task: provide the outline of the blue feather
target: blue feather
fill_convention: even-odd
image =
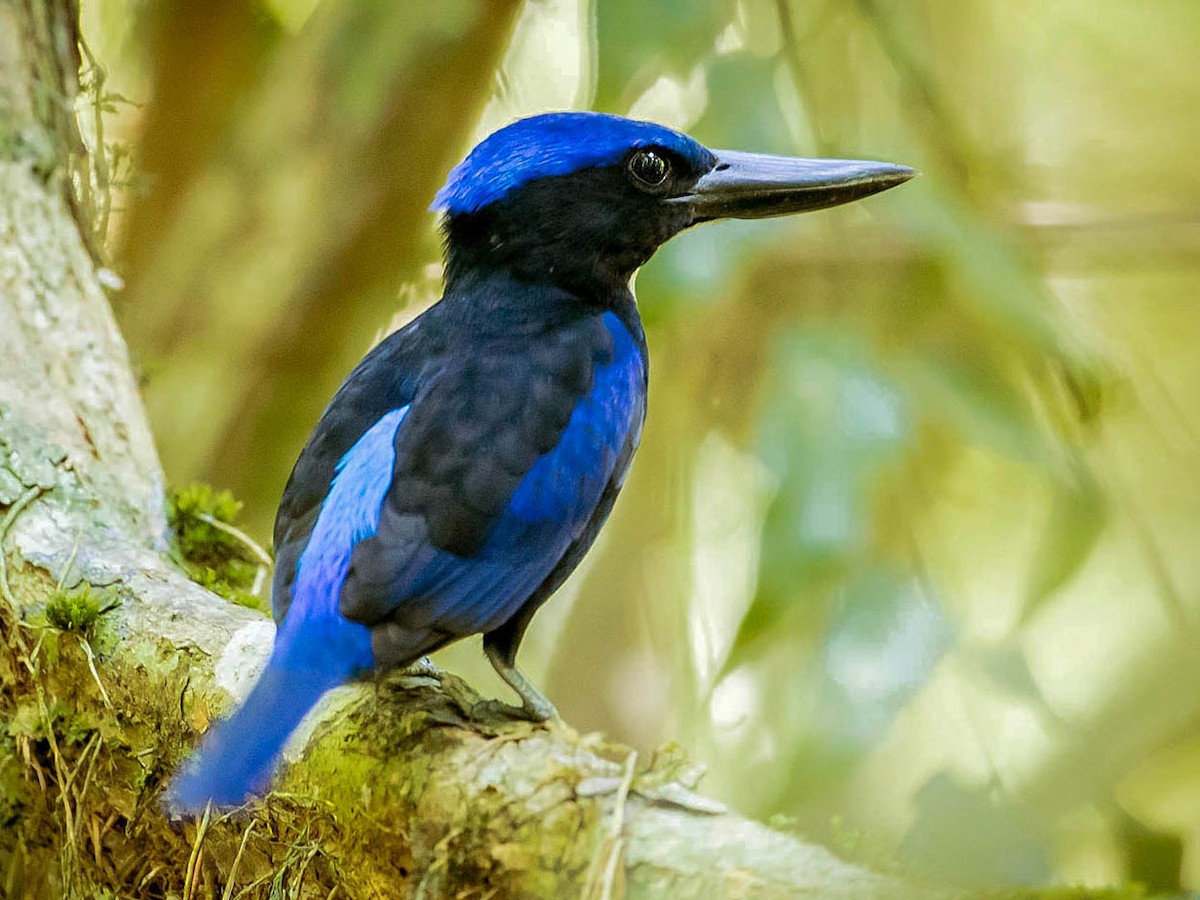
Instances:
[[[218,809],[239,804],[267,787],[280,752],[287,738],[311,708],[325,692],[341,683],[334,673],[326,671],[301,671],[285,668],[273,657],[248,698],[232,718],[217,723],[206,733],[198,757],[174,778],[165,796],[168,807],[187,813],[201,813],[209,801]]]
[[[299,562],[292,606],[277,635],[271,658],[245,703],[232,718],[218,723],[206,734],[197,760],[174,779],[167,793],[167,804],[186,812],[200,812],[210,799],[218,807],[236,805],[266,787],[286,738],[324,693],[373,665],[369,628],[344,619],[337,611],[337,601],[355,543],[374,533],[393,470],[395,435],[409,407],[387,413],[355,443],[338,464],[336,474],[306,548]]]
[[[408,412],[408,406],[387,413],[368,429],[338,464],[336,474],[304,552],[299,558],[293,590],[294,600],[277,639],[277,651],[294,664],[304,661],[316,667],[337,664],[345,668],[347,676],[370,669],[374,662],[368,628],[344,619],[338,611],[338,601],[350,564],[351,554],[356,543],[376,533],[381,507],[391,483],[394,466],[396,433]]]
[[[431,210],[454,214],[474,212],[502,198],[513,189],[536,179],[571,173],[585,168],[618,164],[632,149],[649,146],[662,147],[689,161],[698,170],[709,168],[716,161],[711,152],[690,137],[660,125],[595,112],[562,112],[539,115],[519,120],[493,133],[477,145],[462,163],[452,170],[445,185],[437,192]]]

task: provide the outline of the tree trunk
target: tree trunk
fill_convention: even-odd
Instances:
[[[897,897],[917,894],[896,880],[844,863],[822,848],[747,820],[694,793],[689,766],[666,758],[642,766],[631,751],[565,730],[514,722],[496,713],[457,679],[436,673],[400,676],[336,691],[289,747],[290,766],[270,797],[238,813],[202,822],[170,823],[158,809],[160,786],[211,719],[245,691],[268,651],[274,627],[259,614],[225,601],[186,579],[170,560],[160,470],[129,363],[87,245],[86,159],[71,111],[78,67],[76,10],[71,0],[0,0],[0,563],[0,888],[9,896],[334,896],[748,896]],[[91,627],[46,610],[69,600],[103,615]]]

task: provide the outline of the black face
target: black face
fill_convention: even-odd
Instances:
[[[537,179],[515,189],[502,199],[475,212],[450,216],[445,223],[449,280],[466,268],[505,267],[521,278],[542,282],[549,278],[567,289],[586,295],[625,289],[635,270],[647,261],[659,246],[695,221],[689,205],[673,203],[669,199],[687,195],[718,162],[710,154],[701,169],[661,147],[645,147],[630,151],[618,165],[588,168],[568,174]]]

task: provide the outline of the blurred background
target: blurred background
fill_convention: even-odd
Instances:
[[[111,268],[112,298],[137,364],[168,478],[230,488],[245,504],[245,527],[264,542],[290,465],[337,383],[372,343],[438,297],[441,258],[431,195],[474,141],[515,117],[550,109],[591,108],[645,117],[686,130],[713,147],[893,160],[919,167],[924,178],[866,203],[797,219],[705,226],[674,241],[640,273],[636,285],[652,352],[651,406],[641,453],[609,526],[580,571],[536,619],[521,660],[573,725],[649,750],[672,740],[711,769],[704,787],[740,810],[822,840],[844,855],[971,884],[1137,881],[1162,891],[1200,888],[1200,273],[1200,5],[1188,0],[1101,4],[1079,0],[851,0],[448,0],[435,4],[369,0],[82,0],[91,51],[82,111],[99,157],[95,242]],[[508,700],[473,640],[440,654],[437,661]]]

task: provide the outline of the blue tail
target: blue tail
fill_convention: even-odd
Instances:
[[[392,481],[395,433],[408,409],[404,407],[382,416],[338,463],[334,479],[298,561],[292,586],[277,576],[275,589],[292,598],[277,632],[272,656],[246,702],[231,718],[214,726],[205,736],[198,757],[174,778],[164,798],[168,809],[200,813],[211,800],[216,807],[236,806],[267,787],[281,750],[289,735],[325,692],[374,666],[370,629],[340,616],[339,601],[356,543],[375,533],[382,501]]]
[[[211,799],[215,808],[234,806],[265,790],[273,773],[281,750],[289,735],[326,691],[345,682],[350,675],[327,671],[299,670],[287,666],[277,649],[245,703],[232,717],[215,725],[204,737],[199,754],[172,780],[165,797],[168,807],[184,812],[199,813]]]

